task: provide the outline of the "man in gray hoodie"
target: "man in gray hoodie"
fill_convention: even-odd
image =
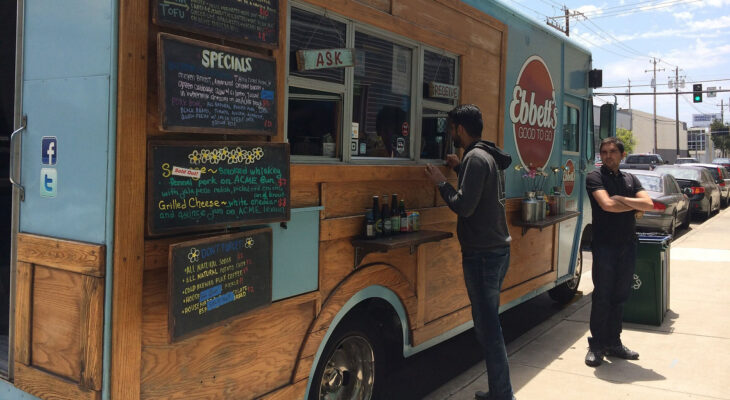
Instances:
[[[464,149],[461,163],[456,155],[447,155],[447,164],[455,170],[458,176],[458,190],[449,184],[441,170],[429,164],[425,171],[428,178],[437,185],[441,195],[451,210],[457,214],[457,234],[462,252],[462,264],[466,288],[471,302],[475,333],[482,347],[486,364],[489,392],[478,391],[474,396],[479,400],[514,400],[509,373],[509,366],[499,316],[499,307],[501,287],[509,264],[511,238],[508,231],[505,213],[504,170],[511,164],[511,156],[497,148],[493,143],[480,140],[483,127],[482,114],[476,105],[460,105],[448,113],[448,128],[455,145]]]

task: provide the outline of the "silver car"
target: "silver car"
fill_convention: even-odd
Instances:
[[[685,228],[689,226],[690,220],[690,202],[687,196],[683,193],[674,177],[670,174],[653,171],[631,170],[630,173],[636,176],[653,201],[655,210],[644,212],[643,217],[636,221],[637,230],[655,232],[659,231],[668,233],[674,236],[677,227]]]

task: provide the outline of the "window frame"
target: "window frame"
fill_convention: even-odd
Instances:
[[[563,101],[563,114],[562,118],[561,131],[563,131],[563,135],[561,135],[561,145],[563,154],[568,155],[579,156],[581,147],[580,148],[581,142],[581,126],[582,122],[581,113],[581,108],[577,105],[567,101]],[[567,118],[566,111],[571,108],[577,110],[578,120],[576,126],[575,138],[576,142],[575,146],[576,150],[566,150],[564,140],[564,131],[566,123]]]
[[[461,97],[460,55],[444,49],[440,49],[351,18],[346,17],[307,3],[294,1],[287,4],[287,33],[285,62],[287,66],[284,95],[284,141],[289,142],[288,132],[290,88],[294,87],[339,95],[342,99],[342,118],[339,135],[339,151],[340,157],[331,158],[311,155],[291,155],[291,163],[374,165],[414,165],[437,161],[434,159],[421,159],[422,129],[423,108],[447,112],[458,104],[459,100],[453,100],[449,103],[430,101],[424,98],[422,83],[424,78],[425,50],[455,59],[454,83],[459,89],[459,97]],[[345,78],[342,84],[291,75],[289,71],[290,59],[291,12],[292,8],[324,16],[340,23],[344,23],[346,27],[345,47],[355,49],[355,37],[357,32],[380,38],[412,50],[411,69],[410,110],[407,110],[410,122],[410,130],[409,139],[410,153],[408,158],[396,158],[360,156],[351,154],[351,129],[352,123],[355,79],[354,68],[345,68]],[[301,99],[306,96],[295,94],[293,98]],[[446,155],[451,148],[447,146]]]

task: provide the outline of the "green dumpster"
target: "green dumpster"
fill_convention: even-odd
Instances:
[[[650,234],[639,234],[635,272],[633,277],[631,294],[624,308],[623,321],[644,324],[661,325],[665,314],[669,307],[669,277],[670,235]]]

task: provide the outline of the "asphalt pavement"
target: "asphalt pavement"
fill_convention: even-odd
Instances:
[[[641,399],[645,400],[730,399],[730,252],[730,207],[701,224],[693,224],[689,231],[680,233],[670,246],[669,287],[669,309],[661,326],[625,323],[622,335],[623,343],[641,354],[637,362],[608,357],[597,369],[583,364],[587,346],[592,286],[590,271],[584,272],[579,289],[584,294],[571,304],[507,345],[513,388],[518,400],[585,400]],[[475,390],[486,390],[486,373],[483,361],[475,365],[426,396],[425,400],[473,400]]]

